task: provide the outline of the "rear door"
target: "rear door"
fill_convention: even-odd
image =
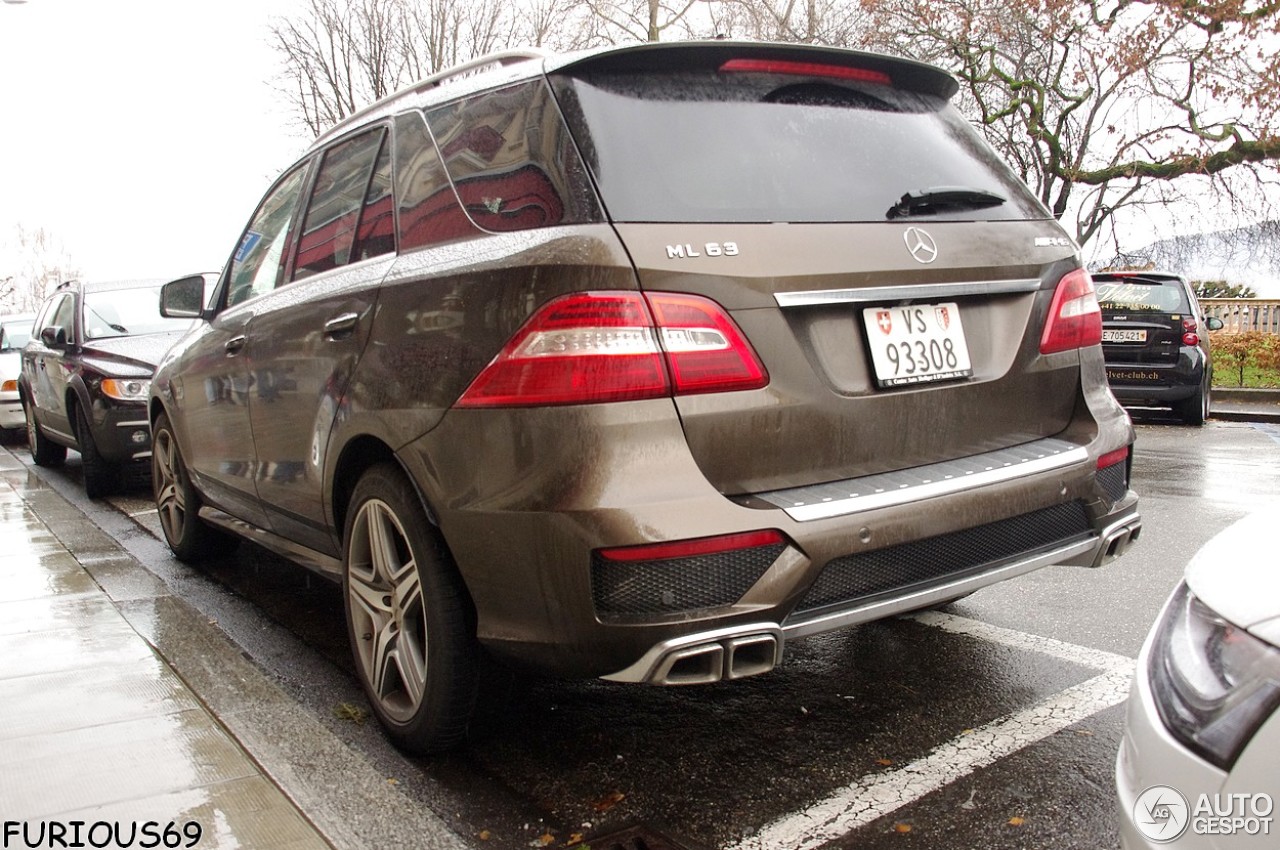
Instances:
[[[295,257],[289,262],[281,285],[258,301],[248,328],[247,355],[256,386],[249,403],[253,437],[259,464],[258,492],[274,531],[327,554],[337,554],[337,543],[325,518],[324,473],[331,429],[353,368],[369,334],[378,287],[395,256],[390,211],[391,158],[389,134],[381,127],[335,144],[323,156],[307,201]]]
[[[592,168],[604,202],[647,290],[689,292],[710,298],[729,311],[765,364],[771,383],[757,391],[676,396],[689,446],[703,471],[722,492],[744,494],[838,480],[967,456],[1060,433],[1071,423],[1081,383],[1078,353],[1041,356],[1039,341],[1054,287],[1076,265],[1074,244],[947,102],[956,85],[948,76],[927,66],[841,51],[712,45],[664,55],[662,67],[651,66],[643,48],[572,66],[551,76],[568,119]]]

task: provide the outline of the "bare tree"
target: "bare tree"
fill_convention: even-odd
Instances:
[[[657,42],[669,31],[677,33],[677,37],[695,37],[695,31],[690,28],[690,13],[702,0],[675,0],[669,3],[662,0],[582,0],[594,17],[603,23],[607,39],[613,43],[632,41]]]
[[[18,225],[13,240],[0,255],[4,264],[0,269],[0,313],[24,313],[34,311],[51,289],[62,282],[80,277],[81,272],[59,240],[41,228],[30,230]]]
[[[533,0],[517,5],[501,0],[310,0],[303,12],[273,21],[270,38],[282,64],[282,88],[301,124],[316,135],[354,112],[396,90],[470,58],[514,46],[534,45],[558,49],[573,49],[602,41],[598,25],[579,0]]]
[[[1252,179],[1254,184],[1272,182],[1280,155],[1280,72],[1275,45],[1280,32],[1280,4],[1271,0],[863,0],[876,22],[877,48],[944,64],[961,79],[965,104],[991,140],[1055,215],[1074,219],[1075,234],[1082,244],[1098,235],[1120,210],[1178,202],[1189,180],[1199,180],[1229,198]]]
[[[773,41],[809,43],[836,46],[855,46],[865,41],[865,31],[870,15],[859,3],[840,0],[723,0],[708,4],[710,16],[716,21],[716,32],[723,35]]]

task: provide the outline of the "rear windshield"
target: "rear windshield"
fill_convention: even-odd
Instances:
[[[665,73],[585,70],[577,76],[552,79],[567,120],[595,178],[610,218],[622,222],[881,222],[904,194],[953,187],[999,194],[1006,202],[933,212],[927,218],[974,220],[1044,219],[1048,214],[995,153],[943,97],[907,91],[888,85],[776,73],[693,70]]]
[[[1096,294],[1101,308],[1106,311],[1134,313],[1144,312],[1155,313],[1190,313],[1190,306],[1181,283],[1177,281],[1119,280],[1115,281],[1095,281]]]

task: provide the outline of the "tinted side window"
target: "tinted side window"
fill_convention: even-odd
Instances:
[[[356,238],[357,224],[369,185],[375,158],[381,146],[383,131],[379,129],[335,145],[326,152],[311,194],[299,242],[298,256],[294,268],[294,280],[348,264]]]
[[[429,111],[428,121],[462,205],[475,223],[486,230],[502,232],[603,220],[585,168],[545,82],[537,79],[464,99]]]
[[[47,313],[47,327],[59,328],[64,331],[68,342],[72,342],[75,338],[74,329],[74,316],[75,298],[71,293],[67,293],[62,296],[60,301]]]
[[[391,150],[389,141],[384,133],[382,145],[365,198],[361,214],[354,259],[358,261],[395,252],[395,221],[393,208]]]
[[[421,114],[414,112],[399,116],[395,123],[395,193],[399,201],[399,231],[401,251],[445,242],[476,233],[476,229],[459,205]]]
[[[227,306],[234,305],[271,290],[277,285],[282,276],[288,238],[307,169],[305,165],[297,168],[280,181],[261,204],[245,232],[232,261]]]

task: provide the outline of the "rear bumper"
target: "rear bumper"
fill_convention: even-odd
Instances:
[[[1107,362],[1107,379],[1113,394],[1122,404],[1135,405],[1151,404],[1162,405],[1184,400],[1193,396],[1205,385],[1204,355],[1198,348],[1184,349],[1176,364],[1158,364]]]
[[[1096,471],[1097,457],[1129,443],[1133,435],[1122,414],[1058,438],[1072,445],[1069,459],[966,488],[934,490],[932,481],[914,481],[910,498],[845,506],[838,515],[803,518],[758,497],[727,497],[713,488],[694,463],[669,400],[519,412],[451,411],[436,429],[400,452],[401,460],[420,483],[476,606],[478,638],[492,653],[525,666],[554,674],[673,684],[731,678],[763,672],[779,663],[787,640],[928,606],[1050,564],[1102,565],[1139,537],[1141,523],[1127,479],[1106,482]],[[758,565],[690,559],[632,565],[601,562],[599,549],[771,530],[779,531],[787,541]],[[485,458],[483,481],[476,476],[479,457]]]
[[[0,428],[7,429],[20,429],[25,427],[25,419],[24,412],[19,395],[15,393],[4,393],[0,400]]]

